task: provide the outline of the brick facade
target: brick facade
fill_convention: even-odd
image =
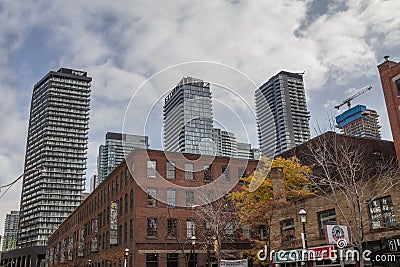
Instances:
[[[200,221],[196,214],[197,207],[186,207],[185,191],[209,185],[222,190],[228,189],[239,190],[238,183],[241,171],[240,166],[245,167],[245,175],[251,175],[259,161],[205,156],[186,154],[174,153],[152,150],[136,149],[131,155],[114,170],[60,226],[48,240],[49,266],[89,266],[89,261],[91,266],[123,266],[125,248],[131,250],[127,258],[128,266],[146,266],[146,255],[157,255],[158,261],[158,266],[167,266],[167,254],[177,253],[179,257],[179,266],[184,266],[184,254],[191,254],[193,248],[191,242],[187,237],[187,220],[194,220],[196,224],[196,243],[193,251],[198,255],[198,266],[205,266],[208,258],[213,256],[212,244],[207,244],[204,238],[204,223]],[[112,200],[118,202],[117,236],[118,240],[118,245],[110,245],[110,208]],[[249,241],[234,237],[223,242],[221,249],[234,253],[250,247]],[[229,166],[229,179],[220,183],[211,183],[204,179],[204,166],[211,164],[211,180],[215,180],[221,175],[223,167]],[[175,187],[172,185],[180,185],[176,190],[176,207],[168,209],[166,193],[167,189]],[[146,188],[157,188],[157,207],[149,207]],[[156,161],[157,173],[155,178],[147,178],[147,164],[148,160]],[[167,237],[167,231],[168,219],[176,219],[176,237]],[[153,236],[148,236],[148,218],[153,218],[157,220],[157,233]],[[185,165],[188,161],[193,163],[194,171],[193,180],[185,179]],[[175,163],[175,179],[166,179],[167,161]],[[93,226],[96,215],[98,219],[97,236],[97,246],[91,251],[90,246],[94,235]],[[79,255],[79,241],[82,237],[82,230],[84,243],[83,255]],[[197,206],[201,198],[196,195]],[[70,242],[73,249],[67,249]]]
[[[385,100],[390,123],[392,134],[393,139],[395,144],[396,152],[399,164],[400,164],[400,97],[400,63],[388,60],[388,57],[385,57],[385,61],[378,66],[381,82]]]

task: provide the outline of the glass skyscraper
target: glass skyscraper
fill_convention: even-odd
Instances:
[[[87,155],[89,111],[92,78],[88,77],[86,72],[70,69],[62,68],[57,71],[51,71],[35,84],[32,97],[26,151],[20,210],[19,232],[17,246],[23,248],[39,246],[46,246],[48,238],[59,225],[81,202],[81,194],[84,188]],[[38,172],[38,168],[43,168],[46,172]],[[37,256],[32,256],[32,261]]]
[[[213,127],[212,102],[211,98],[210,83],[190,77],[184,77],[165,99],[163,110],[163,114],[164,130],[163,134],[164,140],[164,150],[168,151],[212,155],[216,153],[216,149],[212,139],[213,135],[212,131]]]
[[[282,71],[271,78],[258,89],[255,94],[256,108],[256,112],[258,127],[259,144],[262,155],[270,157],[278,155],[287,150],[301,144],[310,138],[309,120],[310,116],[307,109],[305,93],[302,74]]]
[[[148,137],[146,136],[108,132],[107,132],[105,141],[105,145],[100,145],[99,150],[97,166],[98,172],[98,185],[117,167],[134,148],[148,149],[149,146],[148,141]]]

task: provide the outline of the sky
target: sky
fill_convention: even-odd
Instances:
[[[254,90],[282,70],[301,73],[305,71],[304,78],[312,136],[317,125],[328,127],[329,118],[338,114],[333,107],[364,86],[372,85],[372,89],[353,101],[352,105],[363,104],[379,113],[383,139],[392,140],[391,133],[377,68],[385,55],[391,55],[390,60],[399,61],[400,41],[400,18],[395,10],[400,10],[400,0],[308,0],[254,1],[227,0],[203,1],[186,0],[156,1],[149,0],[93,1],[46,1],[42,0],[30,1],[0,0],[0,185],[7,184],[22,174],[23,170],[30,103],[33,85],[51,70],[55,71],[62,67],[87,71],[92,80],[87,178],[95,173],[98,146],[104,142],[106,132],[110,131],[149,135],[151,148],[162,149],[162,101],[168,91],[176,85],[183,76],[191,76],[211,82],[213,93],[213,110],[217,125],[236,133],[239,141],[251,143],[257,147],[257,136],[254,118]],[[2,235],[5,213],[19,208],[21,183],[16,183],[0,202],[0,231]]]

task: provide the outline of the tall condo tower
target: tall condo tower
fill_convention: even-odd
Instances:
[[[212,139],[213,135],[212,131],[213,127],[212,102],[211,97],[210,84],[202,80],[189,77],[184,77],[165,99],[163,110],[163,114],[164,130],[163,134],[164,140],[164,150],[168,151],[201,154],[212,155],[216,153],[214,144]]]
[[[134,148],[149,149],[148,137],[146,136],[108,132],[107,132],[104,145],[100,145],[99,150],[97,166],[98,172],[98,185],[113,171]]]
[[[378,121],[379,116],[376,111],[367,109],[365,105],[358,105],[344,112],[336,117],[336,122],[340,130],[346,135],[362,137],[367,137],[379,139],[381,138],[380,131],[380,127]]]
[[[2,251],[7,251],[16,248],[17,235],[19,218],[19,211],[10,211],[6,216],[4,227],[4,232],[2,244]]]
[[[216,149],[216,156],[236,157],[237,155],[237,142],[235,134],[218,128],[213,128],[213,139]]]
[[[270,156],[277,155],[310,139],[309,120],[311,118],[307,109],[305,93],[302,74],[281,71],[276,75],[271,78],[258,89],[255,94],[256,110],[256,115],[258,123],[258,128],[259,142],[261,153],[265,156]]]
[[[92,78],[87,76],[86,72],[71,69],[61,68],[57,71],[51,71],[34,85],[31,106],[26,151],[20,210],[19,232],[17,246],[22,248],[38,246],[46,246],[48,238],[59,225],[81,202],[81,194],[84,189],[88,138],[89,109]],[[37,168],[43,168],[46,172],[38,172]]]

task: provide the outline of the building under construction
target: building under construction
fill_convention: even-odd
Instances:
[[[365,105],[358,105],[354,107],[347,110],[341,114],[336,117],[336,122],[339,129],[346,135],[362,137],[368,137],[377,139],[381,139],[380,126],[378,120],[379,116],[376,111],[367,109]]]

